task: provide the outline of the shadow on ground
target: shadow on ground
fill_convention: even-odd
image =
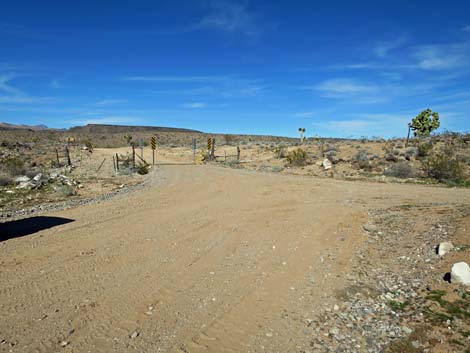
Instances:
[[[72,219],[57,217],[37,216],[29,218],[0,223],[0,242],[2,242],[11,239],[29,235],[45,229],[53,228],[53,227],[69,223],[75,221]]]

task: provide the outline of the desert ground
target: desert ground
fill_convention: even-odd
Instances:
[[[467,352],[470,345],[470,293],[467,286],[443,279],[455,262],[470,260],[470,188],[385,177],[378,164],[362,171],[338,160],[329,171],[323,167],[318,143],[303,146],[313,161],[301,166],[286,165],[274,147],[262,143],[241,145],[241,158],[235,162],[236,146],[230,144],[217,148],[217,160],[195,165],[193,151],[187,146],[158,146],[156,163],[146,175],[116,173],[112,160],[114,155],[129,155],[130,147],[96,148],[90,153],[80,148],[71,151],[75,167],[62,169],[76,192],[65,197],[50,186],[26,191],[31,196],[30,203],[3,202],[0,230],[0,352],[412,352]],[[348,142],[336,147],[342,160],[353,159],[358,150],[369,149],[370,154],[386,153],[380,143],[356,141],[357,147]],[[456,247],[444,256],[436,255],[436,245],[450,240]],[[24,191],[12,188],[1,191],[4,200]],[[142,156],[147,162],[152,160],[150,147],[145,148]],[[300,146],[288,146],[286,154]]]

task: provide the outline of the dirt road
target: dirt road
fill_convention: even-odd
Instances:
[[[152,174],[153,186],[121,198],[55,213],[47,216],[70,220],[54,227],[2,241],[0,247],[0,351],[31,352],[297,352],[309,342],[304,332],[305,322],[322,305],[335,303],[335,293],[345,285],[346,277],[356,252],[368,240],[361,226],[367,223],[367,209],[410,203],[466,203],[470,198],[470,190],[404,185],[362,183],[256,173],[205,166],[165,166]]]

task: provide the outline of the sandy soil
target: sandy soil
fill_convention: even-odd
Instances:
[[[62,211],[47,216],[67,218],[72,222],[0,242],[0,342],[0,351],[29,352],[293,352],[309,345],[308,338],[303,331],[305,319],[311,316],[320,305],[332,302],[333,294],[346,285],[346,277],[355,253],[368,240],[361,226],[368,221],[368,209],[413,203],[439,203],[462,204],[470,200],[470,190],[391,184],[375,184],[260,173],[207,166],[161,166],[153,170],[151,186],[122,198]]]

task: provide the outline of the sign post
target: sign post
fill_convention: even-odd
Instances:
[[[155,158],[156,142],[156,136],[152,136],[151,138],[151,142],[152,156],[153,165],[155,165]]]
[[[192,142],[193,153],[194,163],[196,160],[196,139],[194,138],[193,137]]]
[[[143,159],[143,154],[144,142],[143,138],[140,138],[139,141],[139,146],[141,153],[141,159]]]

